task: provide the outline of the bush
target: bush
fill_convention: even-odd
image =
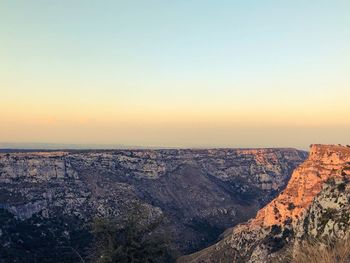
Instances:
[[[118,263],[139,262],[145,263],[150,262],[154,263],[159,262],[169,262],[174,261],[171,251],[169,248],[169,241],[167,237],[164,233],[157,233],[157,229],[163,223],[163,218],[160,218],[152,222],[148,222],[147,217],[147,213],[139,208],[137,208],[132,210],[125,220],[121,220],[102,218],[95,218],[92,224],[91,231],[95,240],[91,249],[91,257],[93,262],[98,263]]]
[[[343,192],[344,192],[346,188],[346,184],[344,183],[342,183],[337,186],[338,190],[338,191]]]
[[[288,206],[289,207],[286,209],[291,210],[295,209],[295,205],[293,203],[289,203]]]

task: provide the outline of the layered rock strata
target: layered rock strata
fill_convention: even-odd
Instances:
[[[297,244],[300,239],[312,236],[317,237],[328,235],[345,236],[349,235],[349,227],[350,223],[349,212],[350,193],[349,189],[350,167],[350,147],[330,145],[312,145],[308,159],[295,170],[286,188],[273,200],[258,212],[256,217],[231,229],[226,230],[221,241],[210,247],[189,256],[180,258],[178,262],[267,262],[282,251],[284,247]]]
[[[131,150],[97,151],[15,152],[0,153],[0,209],[8,212],[17,220],[31,223],[35,218],[35,224],[41,224],[63,216],[70,219],[63,219],[62,226],[66,226],[64,220],[80,220],[82,226],[94,216],[123,217],[135,203],[140,204],[147,208],[150,215],[156,217],[162,215],[166,217],[166,227],[171,233],[173,244],[180,252],[189,252],[202,248],[215,240],[224,229],[237,224],[255,215],[256,211],[277,195],[285,186],[290,177],[291,171],[306,158],[307,153],[293,149],[219,149],[197,150]],[[62,227],[63,236],[69,239],[71,229]],[[54,231],[48,225],[45,231]]]

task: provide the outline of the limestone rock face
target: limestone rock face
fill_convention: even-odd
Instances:
[[[257,210],[275,197],[285,186],[290,177],[292,170],[305,160],[307,153],[293,149],[222,149],[194,150],[131,150],[95,151],[24,152],[0,153],[0,210],[6,210],[18,220],[40,220],[48,222],[59,215],[76,218],[84,224],[94,216],[106,216],[121,217],[136,203],[144,205],[154,217],[161,215],[166,217],[167,226],[173,237],[174,246],[182,252],[190,252],[204,247],[215,240],[221,232],[229,226],[233,226],[254,216]]]
[[[350,215],[349,217],[350,201],[349,181],[350,175],[350,147],[327,145],[312,145],[308,159],[295,170],[286,188],[273,200],[258,212],[256,217],[225,232],[222,240],[213,246],[188,256],[180,258],[178,262],[267,262],[276,255],[288,244],[296,244],[303,238],[312,236],[317,237],[331,236],[344,237],[349,235]]]
[[[296,222],[295,228],[295,235],[297,239],[301,239],[307,236],[318,239],[322,238],[335,237],[341,239],[343,239],[350,236],[350,178],[349,173],[345,174],[341,177],[333,178],[327,181],[323,186],[322,190],[313,201],[301,219]]]
[[[284,224],[288,220],[294,221],[300,217],[301,217],[306,208],[310,205],[314,198],[321,190],[324,182],[331,178],[335,178],[343,176],[341,168],[345,166],[350,160],[350,148],[338,146],[320,145],[311,145],[310,154],[308,159],[294,171],[290,180],[285,190],[275,199],[269,204],[258,212],[258,214],[251,224],[261,224],[265,226],[279,225]],[[345,173],[349,173],[347,169]]]

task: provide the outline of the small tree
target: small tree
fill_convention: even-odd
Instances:
[[[94,244],[92,248],[92,261],[96,263],[136,263],[140,262],[144,263],[169,262],[173,261],[169,247],[169,241],[165,233],[161,234],[158,230],[163,221],[163,217],[159,217],[158,219],[149,222],[147,212],[139,206],[138,206],[133,209],[124,220],[119,219],[97,218],[93,220],[91,231],[94,237]]]

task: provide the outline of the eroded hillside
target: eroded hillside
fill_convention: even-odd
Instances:
[[[18,239],[0,234],[1,244],[9,249],[19,250],[30,258],[25,259],[30,261],[31,246],[26,247],[27,239],[46,240],[37,236],[42,234],[53,242],[56,237],[62,246],[69,244],[79,249],[82,245],[76,234],[86,235],[84,227],[91,218],[96,216],[121,217],[136,203],[147,208],[151,217],[165,216],[164,228],[171,233],[173,246],[182,253],[199,249],[213,242],[224,229],[244,221],[254,216],[256,211],[272,199],[286,184],[293,169],[306,159],[306,152],[289,149],[213,149],[211,150],[138,150],[92,151],[30,152],[0,153],[0,208],[8,225],[0,226],[0,231],[7,227],[16,226],[13,231],[18,231]],[[18,225],[25,225],[20,230]]]
[[[300,242],[309,238],[347,238],[350,233],[350,218],[349,214],[350,208],[350,187],[349,183],[350,175],[350,148],[346,147],[330,145],[312,145],[308,159],[294,171],[286,189],[281,192],[278,197],[273,200],[256,214],[255,218],[226,231],[222,240],[213,246],[186,257],[180,258],[178,262],[250,262],[261,263],[281,257],[292,247],[297,247]]]

